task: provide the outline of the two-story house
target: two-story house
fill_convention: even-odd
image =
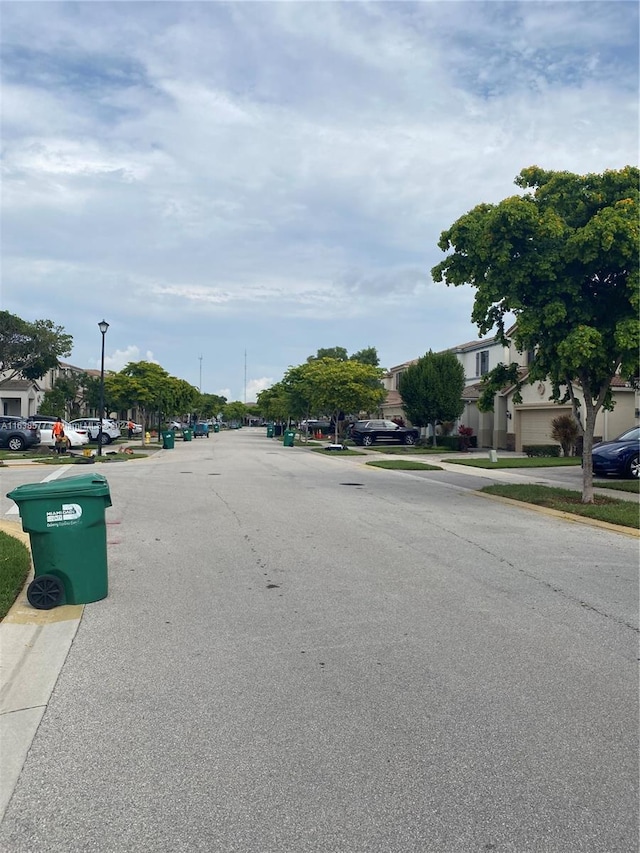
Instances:
[[[472,428],[478,439],[478,447],[521,451],[525,445],[553,444],[551,421],[560,414],[571,413],[571,405],[558,405],[551,400],[551,385],[548,381],[531,384],[525,383],[521,390],[522,402],[517,404],[513,400],[515,386],[506,387],[495,395],[493,412],[482,413],[478,410],[477,402],[481,392],[482,377],[499,364],[517,363],[520,367],[521,379],[526,380],[532,357],[532,352],[519,353],[512,344],[504,346],[495,336],[454,346],[445,351],[454,352],[464,368],[465,384],[462,395],[464,411],[455,426],[464,425]],[[640,415],[640,402],[638,392],[629,384],[615,376],[611,384],[616,407],[612,412],[600,411],[597,417],[595,435],[597,439],[611,439],[636,423]],[[391,368],[383,379],[388,395],[381,409],[385,418],[402,417],[407,421],[398,389],[401,374],[411,365],[417,363],[415,359]]]

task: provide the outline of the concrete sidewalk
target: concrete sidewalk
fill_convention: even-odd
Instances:
[[[26,585],[0,626],[0,741],[2,745],[2,772],[0,776],[0,821],[3,816],[17,782],[28,752],[78,628],[84,607],[80,605],[62,606],[49,611],[35,610],[26,600]],[[19,539],[29,548],[29,536],[22,531],[20,522],[0,521],[0,530]],[[34,576],[31,572],[28,581]]]

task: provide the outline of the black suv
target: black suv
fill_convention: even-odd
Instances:
[[[5,447],[12,451],[20,451],[39,444],[41,439],[39,428],[33,424],[27,421],[19,419],[11,419],[7,417],[0,418],[0,447]]]
[[[355,422],[351,428],[349,435],[357,445],[370,446],[377,442],[393,442],[408,445],[415,445],[420,436],[419,429],[411,427],[402,427],[392,421],[386,420],[361,420]]]

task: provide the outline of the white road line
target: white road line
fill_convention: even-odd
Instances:
[[[65,471],[66,466],[60,466],[54,470],[51,474],[47,475],[41,482],[49,482],[55,480],[61,476]],[[10,508],[6,513],[7,516],[15,515],[19,513],[18,505],[14,502]]]

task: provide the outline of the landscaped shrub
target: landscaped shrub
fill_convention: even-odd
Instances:
[[[468,450],[471,446],[471,440],[473,433],[473,429],[464,425],[460,425],[458,429],[460,449],[461,451]]]
[[[559,457],[561,449],[559,445],[525,445],[523,448],[523,452],[529,457]]]
[[[463,450],[477,448],[477,436],[467,436],[463,437],[458,435],[449,435],[447,436],[437,436],[437,447],[454,451],[461,451]],[[430,436],[422,442],[424,446],[433,447],[433,441]]]
[[[575,454],[575,446],[580,433],[578,425],[574,417],[567,414],[562,414],[552,419],[551,424],[552,428],[551,437],[561,445],[563,451],[563,455],[567,457]]]

